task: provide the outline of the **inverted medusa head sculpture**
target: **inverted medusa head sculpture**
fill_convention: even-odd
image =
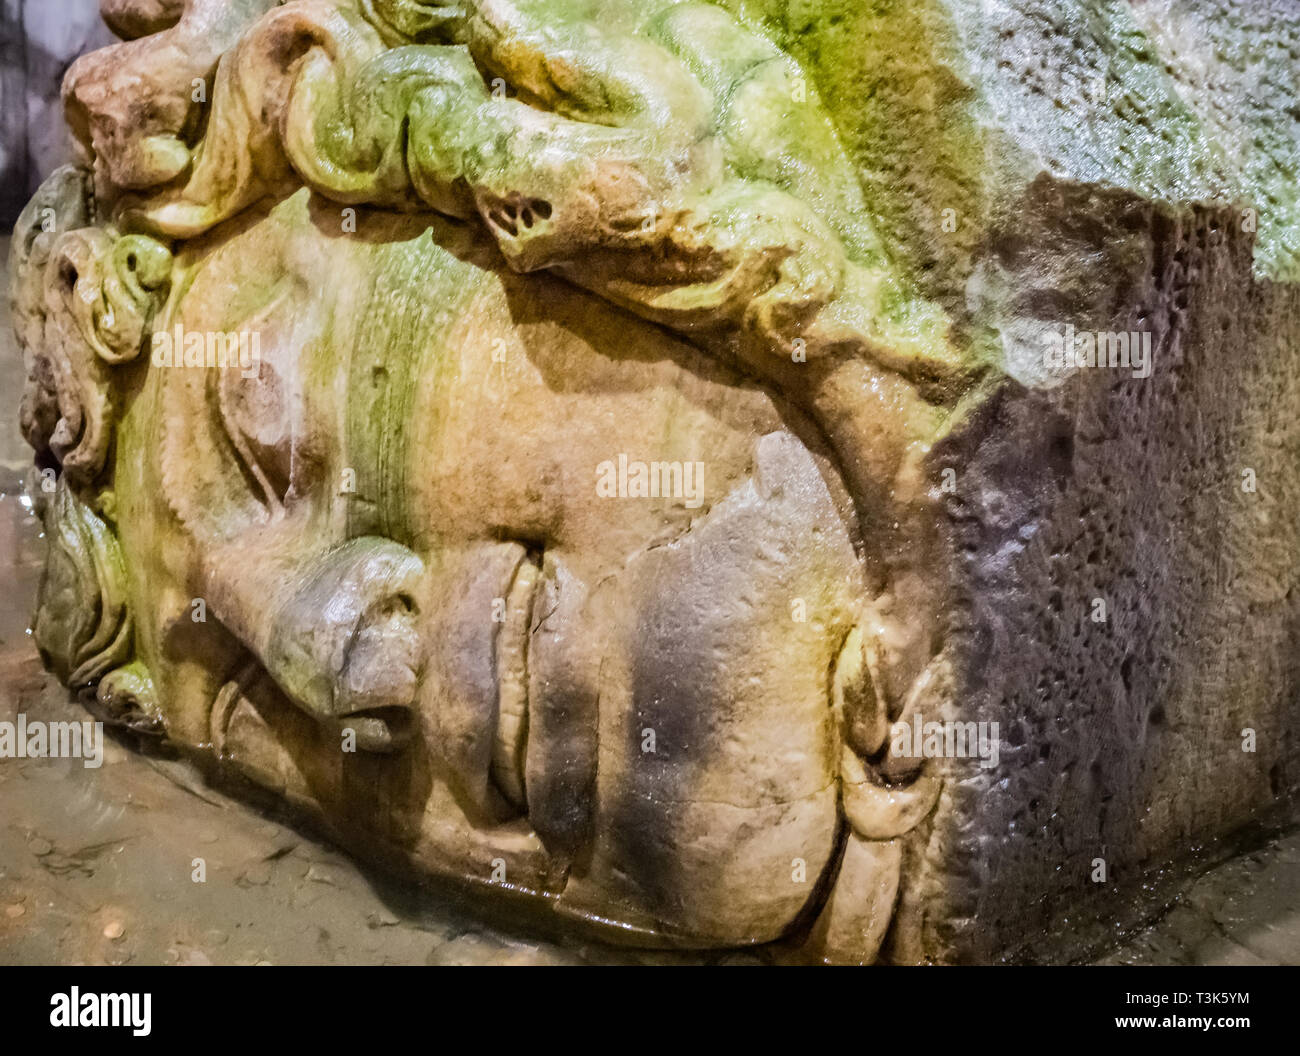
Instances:
[[[16,319],[29,370],[22,425],[35,450],[50,548],[35,630],[45,661],[109,720],[165,737],[212,768],[272,791],[362,853],[401,869],[478,884],[632,942],[717,948],[779,941],[797,957],[870,962],[887,938],[908,847],[942,791],[921,760],[888,752],[889,724],[941,706],[949,683],[932,579],[926,458],[966,381],[941,316],[898,279],[816,90],[789,54],[718,6],[668,0],[188,0],[104,0],[105,19],[127,41],[81,58],[65,78],[66,112],[85,159],[52,175],[25,210],[13,243]]]

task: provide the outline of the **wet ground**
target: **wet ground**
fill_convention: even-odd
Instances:
[[[1300,834],[1294,832],[1271,841],[1258,851],[1236,857],[1190,881],[1173,906],[1154,924],[1096,963],[1108,965],[1204,964],[1223,965],[1300,965]]]
[[[0,964],[482,964],[675,963],[692,958],[579,943],[560,945],[517,928],[504,932],[450,893],[419,892],[368,873],[340,851],[209,787],[182,761],[137,753],[109,739],[100,769],[85,768],[81,760],[0,759]],[[1194,877],[1158,921],[1097,962],[1103,964],[1300,964],[1300,830]],[[26,627],[41,560],[39,528],[22,493],[30,463],[16,427],[22,375],[5,304],[0,304],[0,721],[15,721],[18,712],[51,721],[81,720],[85,714],[42,669]],[[762,954],[729,954],[719,958],[728,963],[762,963]],[[8,239],[0,239],[0,262],[7,257]],[[0,263],[0,290],[8,287]]]

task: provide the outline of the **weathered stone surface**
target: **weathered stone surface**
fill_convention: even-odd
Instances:
[[[892,956],[987,959],[1016,951],[1069,957],[1147,912],[1146,881],[1268,811],[1296,788],[1295,559],[1298,252],[1296,79],[1300,26],[1290,5],[1222,3],[1077,3],[1013,1],[991,5],[952,2],[801,8],[743,2],[812,72],[856,163],[890,249],[1000,370],[933,462],[956,473],[947,509],[955,591],[948,620],[959,678],[948,717],[1000,723],[1001,753],[996,769],[945,763],[945,789],[923,863],[906,867]],[[1042,335],[1063,328],[1151,333],[1151,374],[1084,368],[1065,380],[1044,369]],[[1096,858],[1107,861],[1108,883],[1093,882]],[[1106,603],[1107,621],[1094,622],[1094,598]],[[1242,751],[1246,729],[1255,731],[1255,751]]]
[[[98,684],[99,708],[214,759],[313,814],[341,839],[388,862],[521,895],[636,942],[727,947],[782,939],[811,960],[980,961],[1021,954],[1064,918],[1094,920],[1052,951],[1066,958],[1144,907],[1141,877],[1263,815],[1297,783],[1295,655],[1297,254],[1296,18],[1250,4],[931,0],[922,4],[341,0],[156,3],[108,4],[109,23],[133,41],[85,56],[65,79],[66,112],[92,167],[56,173],[26,209],[14,241],[15,319],[28,361],[22,424],[44,470],[51,553],[37,631],[61,677]],[[1135,332],[1129,368],[1053,366],[1044,334]]]

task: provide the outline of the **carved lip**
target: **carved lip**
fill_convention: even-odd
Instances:
[[[528,663],[534,604],[541,582],[541,557],[533,552],[526,550],[515,569],[504,598],[505,609],[495,640],[495,670],[498,700],[489,774],[495,789],[516,809],[526,812],[528,807],[525,779],[529,716]]]

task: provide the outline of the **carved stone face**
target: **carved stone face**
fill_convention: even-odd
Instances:
[[[798,437],[799,416],[676,340],[553,279],[514,276],[451,225],[367,214],[365,242],[327,231],[325,208],[302,191],[216,247],[179,258],[176,297],[158,325],[172,332],[259,332],[260,371],[225,370],[198,384],[187,367],[156,367],[123,424],[119,465],[142,467],[121,492],[164,490],[180,522],[171,541],[122,521],[122,543],[132,567],[187,549],[188,582],[219,614],[256,603],[270,624],[259,672],[231,686],[186,690],[193,633],[170,641],[166,625],[152,667],[169,725],[206,728],[223,755],[259,782],[322,807],[332,824],[359,826],[431,868],[488,880],[500,858],[509,884],[545,893],[573,912],[698,941],[739,942],[777,937],[807,902],[811,883],[792,880],[792,868],[816,879],[832,856],[840,827],[832,680],[839,650],[860,613],[864,579],[851,543],[851,508],[829,460]],[[638,495],[638,464],[655,462],[647,496]],[[339,752],[351,729],[361,751]],[[134,423],[163,421],[161,434]]]
[[[877,268],[855,181],[820,110],[759,123],[799,76],[790,58],[716,8],[698,5],[592,5],[325,1],[192,3],[144,18],[151,36],[80,60],[66,82],[70,119],[93,159],[97,210],[61,215],[54,240],[19,263],[33,368],[29,434],[64,470],[48,519],[71,555],[49,579],[41,645],[58,671],[95,671],[101,708],[147,722],[313,814],[343,838],[385,860],[535,898],[618,933],[703,946],[766,942],[816,918],[814,946],[871,958],[889,921],[905,833],[935,802],[912,762],[879,761],[887,720],[939,691],[918,621],[890,636],[872,603],[919,488],[913,462],[934,419],[908,380],[870,364],[867,351],[935,381],[942,365],[892,343],[883,308],[892,279]],[[182,84],[220,53],[206,125]],[[116,101],[128,85],[166,100],[140,120]],[[115,615],[111,656],[100,647],[103,628],[71,619],[80,608]],[[701,33],[718,43],[715,68],[700,66]],[[75,560],[82,539],[94,540],[94,562]]]

